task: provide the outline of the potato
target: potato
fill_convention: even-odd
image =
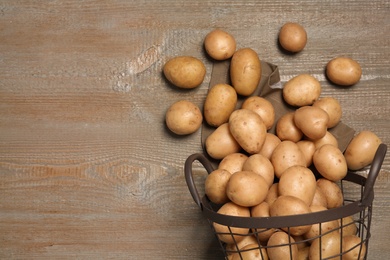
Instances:
[[[278,37],[281,47],[286,50],[294,53],[302,51],[306,45],[307,41],[307,34],[305,30],[300,24],[291,22],[289,22],[284,24],[281,28],[279,32],[279,37]]]
[[[341,258],[338,256],[341,252],[341,241],[340,234],[337,232],[331,232],[331,233],[321,236],[321,238],[316,238],[312,243],[310,247],[309,258],[310,260],[325,259],[325,258],[331,260],[338,260]],[[331,257],[334,256],[336,257]]]
[[[270,206],[270,217],[279,216],[286,216],[302,214],[307,214],[311,212],[309,206],[305,202],[298,198],[293,196],[287,195],[280,195]],[[296,236],[302,235],[309,231],[312,225],[307,225],[303,226],[295,226],[287,228],[287,227],[281,229],[287,232],[289,231],[291,235]]]
[[[298,254],[298,260],[309,260],[309,256],[310,248],[311,247],[307,246],[301,249],[299,249]]]
[[[303,235],[298,235],[300,236],[292,236],[294,239],[297,245],[299,252],[302,249],[309,247],[310,245],[306,240],[305,242],[305,237],[304,239]]]
[[[325,144],[318,148],[315,152],[313,156],[313,164],[320,174],[324,177],[332,181],[338,181],[344,178],[347,174],[348,169],[347,167],[347,163],[343,154],[338,148],[333,145],[329,144]]]
[[[344,254],[343,253],[342,259],[345,260],[361,260],[365,259],[366,251],[366,245],[363,240],[359,237],[355,235],[350,235],[342,238],[343,241],[342,246]]]
[[[286,102],[292,106],[298,107],[311,105],[318,99],[320,95],[322,90],[320,82],[312,76],[308,74],[299,74],[291,79],[285,83],[282,91],[283,97]]]
[[[317,100],[313,103],[313,106],[318,107],[324,110],[328,114],[329,118],[328,124],[327,125],[327,129],[332,128],[337,125],[340,121],[342,116],[342,110],[341,106],[339,102],[336,98],[332,97],[324,97]]]
[[[206,177],[205,184],[205,193],[211,202],[218,204],[223,204],[229,201],[229,200],[226,193],[226,187],[229,180],[232,174],[228,171],[223,169],[217,169],[213,171]]]
[[[212,224],[219,239],[223,242],[230,244],[243,240],[248,233],[250,228],[229,227],[215,222]],[[227,215],[241,217],[250,217],[250,212],[249,208],[240,206],[232,202],[227,202],[216,212],[223,215]]]
[[[247,153],[252,154],[259,153],[265,141],[267,130],[265,125],[263,121],[260,116],[256,113],[250,110],[246,109],[238,109],[231,114],[229,118],[229,128],[232,135],[240,145]]]
[[[374,158],[376,152],[379,146],[382,142],[378,136],[373,132],[368,130],[364,130],[355,135],[351,141],[348,145],[344,153],[345,158],[349,169],[352,170],[358,170],[363,168],[371,164]]]
[[[327,199],[323,191],[316,185],[316,189],[312,202],[310,206],[321,206],[327,208],[328,208],[327,201]]]
[[[301,140],[296,143],[300,149],[303,153],[306,161],[306,166],[309,167],[312,163],[313,154],[314,154],[316,147],[315,149],[315,145],[312,141],[308,140]]]
[[[190,56],[180,56],[173,58],[166,62],[163,68],[163,72],[167,80],[171,83],[177,87],[186,89],[190,89],[194,88],[198,86],[203,82],[206,72],[206,68],[202,61],[194,57]]]
[[[326,131],[325,135],[321,138],[313,141],[314,145],[316,150],[322,146],[322,145],[327,144],[334,145],[332,146],[338,147],[338,141],[334,135],[331,132],[327,131]]]
[[[271,162],[274,167],[274,171],[276,178],[280,178],[283,172],[288,168],[295,165],[306,166],[306,160],[304,155],[296,143],[287,140],[282,142],[275,148],[271,158]]]
[[[228,123],[224,123],[218,127],[206,138],[205,143],[205,148],[208,155],[213,158],[218,160],[223,158],[230,154],[237,153],[241,150],[241,146],[237,142],[233,136],[231,135]]]
[[[341,188],[334,182],[324,178],[321,178],[317,180],[317,187],[322,191],[326,198],[327,202],[327,207],[328,209],[335,208],[342,206],[344,201],[343,196],[343,194]]]
[[[330,220],[332,221],[323,222],[319,224],[313,224],[308,232],[307,232],[303,235],[305,239],[310,239],[309,243],[313,242],[314,239],[319,236],[329,232],[334,232],[339,233],[339,224],[338,220]],[[311,206],[310,208],[311,212],[316,212],[325,211],[328,209],[322,206]]]
[[[263,202],[251,208],[251,217],[266,217],[266,218],[270,217],[269,208],[269,204],[265,201],[263,201]],[[261,228],[259,229],[255,229],[254,232],[257,232],[257,236],[260,241],[264,242],[268,241],[269,237],[278,229],[272,228]]]
[[[201,112],[198,106],[191,102],[186,100],[181,100],[176,102],[170,106],[166,113],[166,117],[165,119],[167,127],[174,133],[178,135],[186,135],[191,134],[197,131],[200,127],[203,121],[203,117]]]
[[[233,54],[230,65],[230,76],[232,85],[235,89],[239,95],[246,96],[250,96],[256,89],[260,81],[261,77],[261,63],[257,53],[253,49],[249,48],[243,48],[238,50]]]
[[[335,84],[342,86],[351,86],[359,82],[360,78],[361,78],[362,72],[361,68],[358,62],[348,57],[336,57],[328,62],[326,66],[326,74],[329,80]]]
[[[247,159],[248,157],[247,155],[237,152],[239,153],[233,153],[226,156],[220,161],[218,165],[218,169],[224,169],[228,171],[233,174],[234,173],[242,170],[243,165]]]
[[[357,226],[352,216],[348,216],[341,219],[339,219],[339,224],[342,230],[339,232],[342,233],[342,236],[356,235],[357,233]]]
[[[280,178],[278,188],[278,193],[280,196],[287,195],[296,197],[300,199],[305,202],[309,207],[313,200],[315,194],[316,186],[316,179],[312,171],[308,168],[304,166],[296,165],[288,168],[283,172]]]
[[[234,253],[238,251],[236,250],[242,250],[245,246],[258,243],[257,238],[253,235],[247,235],[241,240],[237,243],[227,244],[225,248],[226,252],[228,255],[232,255]]]
[[[327,130],[327,126],[329,119],[328,114],[322,109],[317,107],[311,106],[304,106],[297,109],[294,114],[294,122],[297,127],[302,131],[305,136],[312,140],[317,140],[325,136]]]
[[[268,131],[274,124],[275,118],[275,111],[273,106],[271,102],[264,98],[259,96],[251,96],[244,100],[242,104],[241,108],[251,110],[257,113],[262,119]]]
[[[267,131],[265,141],[261,149],[259,154],[263,155],[264,156],[269,159],[270,159],[273,152],[276,147],[281,141],[276,135],[268,132]]]
[[[272,234],[267,243],[267,251],[269,259],[273,260],[273,259],[277,260],[282,259],[290,259],[294,260],[298,259],[298,249],[293,238],[286,233],[282,231],[279,231]]]
[[[249,156],[247,160],[245,162],[242,168],[243,170],[248,171],[252,171],[258,174],[264,178],[268,185],[269,186],[273,185],[274,179],[274,171],[273,166],[269,159],[260,154],[254,154],[250,156]]]
[[[227,84],[216,84],[210,88],[207,94],[204,105],[203,109],[204,117],[206,121],[210,126],[217,127],[224,123],[228,122],[230,115],[235,109],[237,102],[237,94],[233,87]]]
[[[265,248],[262,248],[260,249],[258,244],[257,243],[253,243],[246,246],[241,249],[243,251],[239,254],[240,253],[235,253],[232,257],[231,259],[234,260],[242,260],[240,259],[247,260],[267,260],[269,259]]]
[[[236,40],[232,35],[227,32],[220,29],[214,29],[205,36],[204,42],[204,46],[207,53],[210,57],[216,60],[225,60],[231,58],[236,50]]]
[[[303,132],[297,127],[294,121],[294,116],[295,112],[288,112],[280,117],[276,124],[275,130],[278,137],[281,141],[283,141],[288,140],[293,142],[297,142],[301,140],[303,136]]]
[[[247,207],[251,207],[259,204],[264,201],[267,195],[269,187],[268,184],[263,177],[256,173],[251,171],[239,171],[232,174],[227,184],[226,189],[226,193],[228,198],[236,204],[242,206]]]

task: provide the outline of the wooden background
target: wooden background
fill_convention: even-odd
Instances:
[[[210,30],[218,27],[228,31],[236,37],[239,47],[251,47],[257,51],[262,59],[279,66],[282,83],[300,73],[310,73],[322,82],[324,96],[335,96],[344,108],[342,121],[357,131],[368,129],[376,133],[385,144],[390,144],[390,53],[390,4],[388,0],[298,1],[267,0],[263,1],[175,1],[126,1],[122,0],[110,1],[16,1],[0,0],[0,259],[217,259],[222,255],[207,223],[188,192],[183,173],[183,163],[190,154],[201,151],[199,131],[190,136],[178,137],[168,133],[164,123],[165,111],[174,101],[187,98],[201,107],[208,89],[212,63],[205,55],[202,46],[203,39]],[[390,160],[388,155],[375,185],[375,197],[369,253],[369,259],[390,259]],[[179,55],[190,55],[200,58],[207,66],[207,75],[202,85],[190,91],[180,91],[167,84],[161,73],[163,64],[170,58]],[[347,55],[357,60],[362,65],[363,77],[355,87],[341,88],[331,85],[324,76],[324,65],[337,55]],[[308,32],[308,44],[302,53],[292,56],[282,53],[277,46],[277,33],[281,25],[288,21],[300,22]],[[200,168],[194,172],[200,191],[205,174]]]

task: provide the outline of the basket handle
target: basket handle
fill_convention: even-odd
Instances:
[[[363,206],[367,206],[371,204],[370,200],[370,196],[373,190],[376,179],[380,171],[383,162],[387,151],[387,147],[385,144],[381,143],[378,148],[376,152],[372,163],[370,168],[369,173],[364,186],[364,190],[362,198],[361,203]]]
[[[198,161],[202,164],[209,174],[214,170],[212,165],[210,161],[202,154],[201,153],[197,153],[189,156],[185,162],[185,164],[184,169],[186,182],[193,199],[194,199],[195,203],[202,209],[202,203],[193,178],[192,169],[193,162],[197,160]]]

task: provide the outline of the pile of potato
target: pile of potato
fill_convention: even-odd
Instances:
[[[208,175],[205,181],[205,193],[211,202],[222,205],[217,213],[243,217],[263,217],[284,216],[322,211],[343,206],[343,194],[337,182],[345,177],[348,170],[358,170],[370,164],[381,141],[373,132],[367,130],[356,134],[344,152],[339,149],[337,140],[329,130],[338,124],[342,116],[342,109],[337,99],[333,97],[321,97],[321,83],[310,74],[299,74],[284,84],[282,91],[284,101],[296,109],[279,118],[275,118],[275,109],[267,99],[259,96],[252,96],[261,79],[261,64],[258,53],[250,48],[236,49],[236,42],[233,36],[224,31],[217,29],[212,31],[205,37],[204,44],[207,54],[216,61],[231,59],[229,71],[231,84],[221,83],[210,87],[202,110],[188,100],[181,100],[173,104],[166,112],[166,124],[171,131],[179,135],[191,134],[197,131],[204,121],[215,129],[205,140],[205,149],[208,155],[218,161],[218,167]],[[313,225],[276,229],[253,230],[231,227],[231,235],[228,227],[217,223],[212,224],[221,241],[225,243],[230,259],[319,259],[320,250],[324,258],[344,252],[343,259],[358,259],[359,251],[362,259],[365,254],[365,246],[357,235],[357,228],[352,216],[341,220],[336,220],[325,223]],[[169,60],[165,65],[163,71],[168,81],[180,88],[188,89],[197,87],[203,82],[206,71],[204,64],[195,57],[180,56]],[[360,80],[361,72],[359,64],[350,58],[338,57],[329,62],[327,68],[328,79],[338,85],[354,85]],[[291,52],[301,51],[306,44],[306,33],[300,25],[289,23],[282,27],[279,37],[282,47]],[[241,107],[236,108],[238,97],[245,97]],[[322,237],[320,246],[319,235],[328,231],[334,231]],[[267,248],[259,249],[258,241]],[[257,232],[257,238],[253,235],[247,235],[251,232]],[[268,131],[275,125],[275,133]],[[319,173],[319,177],[314,174],[313,168]],[[244,251],[240,254],[236,252],[237,248]],[[298,39],[290,39],[298,34]],[[341,227],[343,236],[339,237]]]

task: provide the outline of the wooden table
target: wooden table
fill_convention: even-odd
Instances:
[[[192,135],[179,137],[170,133],[164,124],[165,111],[174,101],[187,98],[201,107],[208,89],[212,65],[202,49],[203,38],[211,30],[218,27],[228,31],[237,39],[238,47],[250,47],[258,51],[261,59],[279,66],[282,83],[300,73],[310,73],[322,82],[322,96],[335,96],[344,108],[342,121],[357,131],[368,129],[376,133],[385,144],[390,144],[390,52],[390,6],[387,0],[363,1],[215,1],[95,1],[13,1],[1,0],[0,5],[0,259],[215,259],[222,256],[207,222],[189,194],[183,175],[184,161],[190,154],[201,151],[199,131]],[[369,253],[369,259],[389,259],[390,197],[390,157],[386,157],[375,187],[375,197]],[[203,85],[188,91],[179,91],[168,84],[162,75],[162,67],[168,59],[180,55],[190,55],[200,58],[208,69]],[[347,55],[357,60],[364,71],[359,84],[349,88],[339,88],[329,83],[324,76],[324,67],[329,60],[340,55]],[[287,55],[277,48],[277,33],[281,25],[289,20],[303,24],[308,34],[308,43],[304,51],[296,55]],[[206,174],[199,169],[195,177],[200,186]]]

